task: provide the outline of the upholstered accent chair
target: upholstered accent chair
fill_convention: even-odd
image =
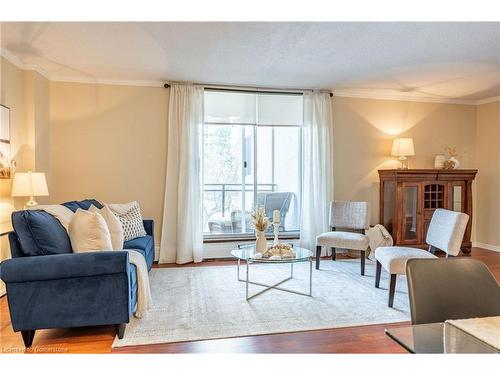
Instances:
[[[375,288],[379,288],[382,267],[390,274],[388,306],[393,306],[397,275],[406,275],[406,262],[411,259],[418,259],[437,258],[434,251],[438,249],[445,252],[447,257],[456,256],[460,253],[460,248],[469,218],[468,214],[442,209],[436,209],[432,217],[427,233],[426,242],[429,246],[428,250],[417,248],[393,246],[395,247],[380,247],[375,250],[376,268]]]
[[[332,251],[332,260],[336,260],[336,248],[360,251],[361,276],[365,274],[365,262],[366,254],[369,244],[368,237],[363,233],[369,227],[368,218],[368,202],[340,201],[334,201],[330,203],[330,224],[332,231],[321,234],[316,238],[316,269],[319,269],[322,247],[330,247]],[[349,231],[339,231],[336,229],[343,229]]]

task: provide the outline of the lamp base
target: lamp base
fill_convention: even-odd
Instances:
[[[37,203],[34,199],[34,197],[30,197],[30,200],[24,205],[27,207],[33,207],[38,205],[38,201]]]
[[[399,169],[408,169],[408,158],[405,156],[400,156],[399,158],[399,162],[400,164],[398,168]]]

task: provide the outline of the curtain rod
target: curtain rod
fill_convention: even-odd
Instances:
[[[247,87],[245,86],[218,85],[205,84],[197,84],[207,89],[210,89],[223,91],[242,92],[254,93],[259,92],[272,94],[293,93],[299,94],[305,91],[314,91],[311,89],[279,89]],[[170,88],[170,83],[165,83],[163,88]],[[333,93],[329,92],[329,96],[333,98]]]

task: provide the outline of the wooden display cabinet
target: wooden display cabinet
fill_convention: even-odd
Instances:
[[[433,213],[436,208],[442,208],[466,213],[470,216],[462,244],[462,253],[469,254],[471,250],[472,206],[472,183],[478,170],[466,169],[447,170],[425,169],[389,169],[387,170],[379,170],[380,188],[380,221],[387,229],[393,237],[395,245],[420,247],[424,248],[428,246],[425,241],[428,227]]]

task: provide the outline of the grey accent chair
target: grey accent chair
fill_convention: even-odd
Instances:
[[[433,259],[438,257],[434,254],[437,249],[444,251],[448,257],[453,256],[457,256],[460,252],[461,245],[469,217],[467,214],[443,209],[436,209],[432,217],[427,233],[426,242],[429,246],[428,251],[420,248],[392,246],[394,247],[380,247],[375,250],[376,268],[375,287],[379,289],[382,268],[386,270],[390,275],[388,306],[393,307],[397,275],[406,275],[406,263],[411,259]]]
[[[365,274],[365,262],[366,254],[369,244],[369,239],[363,232],[369,228],[368,217],[368,202],[340,201],[334,201],[330,203],[330,224],[332,231],[321,234],[316,237],[316,269],[319,269],[322,247],[330,247],[332,251],[332,260],[336,260],[336,248],[360,251],[361,276]],[[351,231],[337,231],[337,229],[346,229]]]
[[[412,259],[407,262],[406,269],[412,324],[421,324],[441,322],[451,319],[465,319],[479,317],[500,316],[500,287],[495,278],[488,269],[485,264],[477,260],[468,258],[456,258],[454,259]]]

